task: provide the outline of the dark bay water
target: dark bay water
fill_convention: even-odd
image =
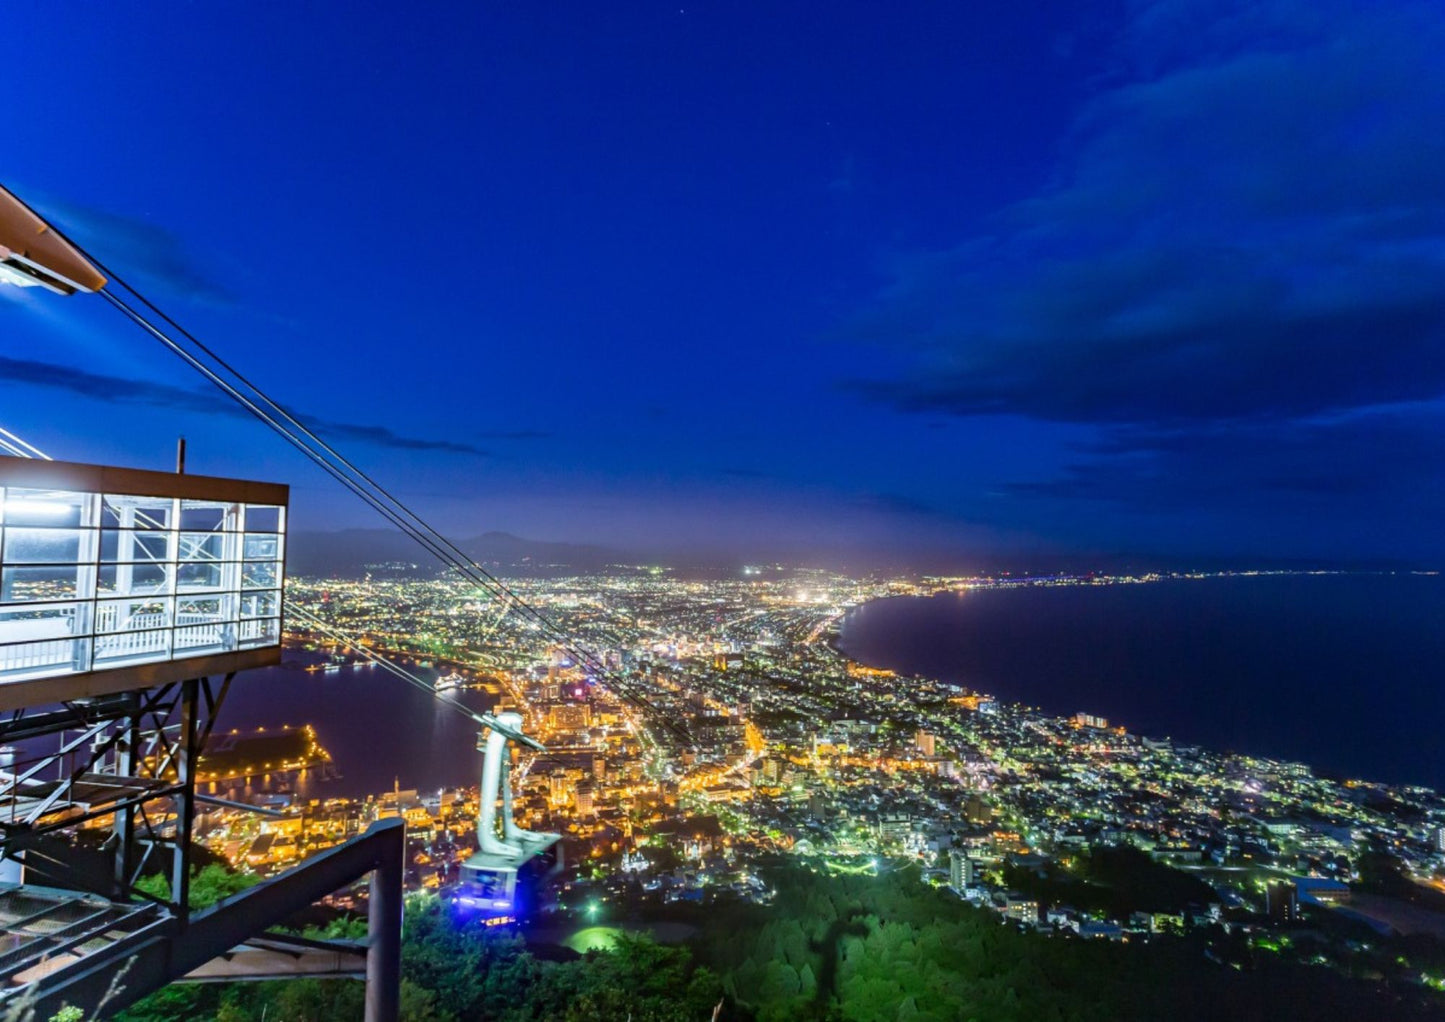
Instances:
[[[351,666],[332,672],[306,672],[301,666],[320,662],[321,657],[287,650],[287,665],[239,674],[219,715],[218,732],[290,725],[314,724],[320,744],[331,753],[337,777],[324,781],[312,770],[292,784],[299,794],[316,797],[358,796],[391,790],[394,784],[423,791],[478,784],[482,756],[476,749],[477,726],[447,704],[459,701],[479,712],[489,709],[496,698],[472,689],[431,696],[379,669]],[[404,662],[408,669],[428,681],[436,680],[436,670]]]
[[[1131,585],[975,590],[959,595],[881,600],[856,609],[844,621],[840,646],[850,656],[873,665],[969,685],[1007,701],[1025,703],[1062,716],[1086,709],[1138,733],[1219,749],[1303,761],[1324,771],[1375,780],[1445,787],[1445,578],[1410,574],[1212,578]]]

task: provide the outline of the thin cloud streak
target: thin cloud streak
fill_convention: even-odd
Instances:
[[[96,373],[53,363],[0,356],[0,378],[25,385],[49,388],[108,403],[161,407],[178,411],[252,420],[253,416],[242,407],[213,394],[166,384]],[[480,447],[458,441],[425,439],[400,435],[385,427],[341,422],[298,416],[305,425],[324,436],[341,437],[382,447],[414,451],[428,451],[489,457],[492,453]]]

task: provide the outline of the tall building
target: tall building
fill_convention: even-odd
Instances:
[[[915,745],[920,752],[926,757],[931,758],[935,756],[936,742],[934,735],[919,729],[915,737]]]
[[[961,891],[975,883],[975,863],[963,852],[955,849],[950,852],[950,886],[957,891]]]
[[[584,782],[578,785],[575,791],[576,810],[579,816],[591,816],[594,812],[594,789],[590,783]]]
[[[1272,919],[1289,922],[1297,919],[1299,915],[1296,884],[1285,881],[1271,881],[1266,888],[1267,915]]]
[[[565,771],[558,769],[549,774],[549,800],[555,805],[565,805],[569,796],[568,779]]]
[[[606,781],[607,765],[605,758],[599,756],[593,758],[592,765],[594,779],[600,781]]]

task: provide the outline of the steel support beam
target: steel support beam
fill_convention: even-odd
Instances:
[[[401,907],[404,864],[404,823],[398,818],[375,822],[364,834],[317,855],[296,868],[191,915],[183,936],[177,919],[167,918],[73,964],[61,968],[0,1000],[0,1015],[8,1001],[23,1001],[36,1018],[48,1018],[67,1004],[81,1008],[86,1017],[105,1017],[223,955],[328,894],[373,873],[371,923],[367,954],[368,984],[366,1022],[396,1022],[399,1007]]]
[[[182,683],[181,733],[177,742],[175,762],[179,791],[176,797],[175,851],[172,860],[171,897],[176,915],[183,928],[189,920],[190,852],[194,828],[194,771],[200,749],[201,727],[199,712],[200,682],[193,678]]]
[[[322,941],[287,934],[267,933],[221,955],[183,977],[182,982],[199,983],[282,980],[307,976],[337,978],[366,979],[367,948],[364,942],[334,940]]]
[[[403,890],[402,857],[398,856],[394,869],[377,868],[373,871],[370,886],[366,972],[365,1022],[393,1022],[398,1019],[400,1006],[400,956],[403,916]]]

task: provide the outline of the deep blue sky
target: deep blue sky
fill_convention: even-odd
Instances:
[[[863,550],[909,556],[1018,549],[1442,561],[1445,541],[1445,9],[1438,4],[1289,0],[999,4],[127,3],[51,2],[8,10],[0,179],[76,236],[452,534],[492,530],[637,547]],[[300,527],[373,524],[356,505],[97,300],[4,290],[0,300],[0,423],[63,458],[168,467],[176,433],[190,437],[192,470],[290,480]]]

